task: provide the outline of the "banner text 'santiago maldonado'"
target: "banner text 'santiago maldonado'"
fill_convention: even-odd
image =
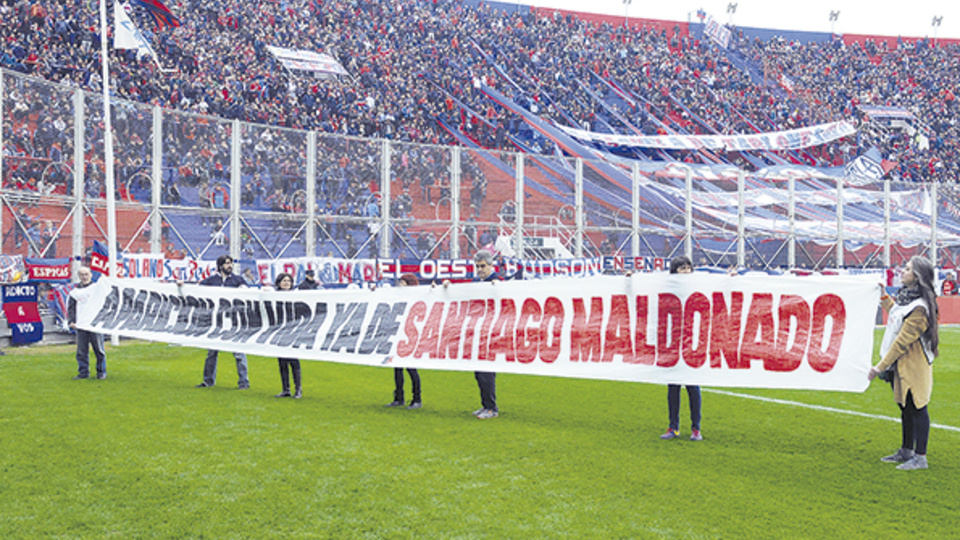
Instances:
[[[280,357],[295,357],[351,363],[471,371],[475,370],[634,381],[752,387],[793,388],[863,391],[869,367],[878,290],[870,278],[794,277],[644,274],[628,278],[616,277],[466,284],[445,288],[416,287],[375,290],[299,291],[296,296],[270,291],[168,285],[142,280],[102,280],[80,308],[79,326],[96,331],[186,345]]]

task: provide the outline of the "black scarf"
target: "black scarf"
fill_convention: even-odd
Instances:
[[[901,306],[906,305],[915,300],[922,297],[920,286],[916,286],[910,287],[904,286],[899,289],[895,298],[896,304]]]

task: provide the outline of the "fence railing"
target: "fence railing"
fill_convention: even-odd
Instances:
[[[960,191],[955,184],[924,184],[887,181],[854,186],[806,167],[772,173],[668,163],[629,163],[359,138],[239,122],[124,101],[113,102],[118,240],[120,250],[208,258],[227,252],[238,258],[269,258],[327,254],[344,257],[457,258],[498,241],[516,256],[532,258],[605,255],[668,257],[685,252],[696,264],[810,268],[891,266],[922,252],[952,267],[960,240]],[[0,76],[0,157],[3,252],[47,257],[83,255],[94,239],[106,240],[102,108],[101,96],[4,70]]]

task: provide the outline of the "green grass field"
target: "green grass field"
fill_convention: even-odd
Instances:
[[[393,395],[391,370],[304,361],[304,399],[273,399],[280,386],[275,358],[250,358],[251,391],[237,391],[232,355],[221,356],[217,388],[194,389],[201,378],[204,351],[130,341],[108,349],[109,379],[72,381],[76,368],[72,346],[9,349],[0,366],[0,538],[936,538],[957,538],[960,503],[960,367],[960,329],[944,328],[931,409],[932,422],[955,429],[932,428],[928,471],[902,472],[878,459],[900,446],[900,423],[704,391],[704,442],[690,442],[684,393],[683,440],[659,441],[667,425],[666,388],[655,385],[508,375],[497,377],[501,418],[478,422],[469,413],[480,405],[476,383],[470,373],[423,371],[424,409],[416,411],[383,408]],[[876,381],[866,393],[748,390],[737,392],[898,418],[888,386]]]

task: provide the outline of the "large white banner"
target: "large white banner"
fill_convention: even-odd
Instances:
[[[782,150],[800,149],[824,144],[856,133],[856,128],[847,121],[831,123],[776,132],[734,135],[620,135],[587,131],[559,125],[555,126],[570,136],[579,140],[611,146],[670,149],[703,149],[735,151]]]
[[[256,354],[382,366],[508,373],[715,386],[864,391],[873,348],[874,319],[880,292],[872,276],[730,276],[711,274],[676,275],[659,274],[457,284],[446,287],[414,287],[365,290],[272,291],[166,284],[145,280],[100,279],[95,286],[74,291],[80,300],[77,325],[83,329],[190,346]]]

